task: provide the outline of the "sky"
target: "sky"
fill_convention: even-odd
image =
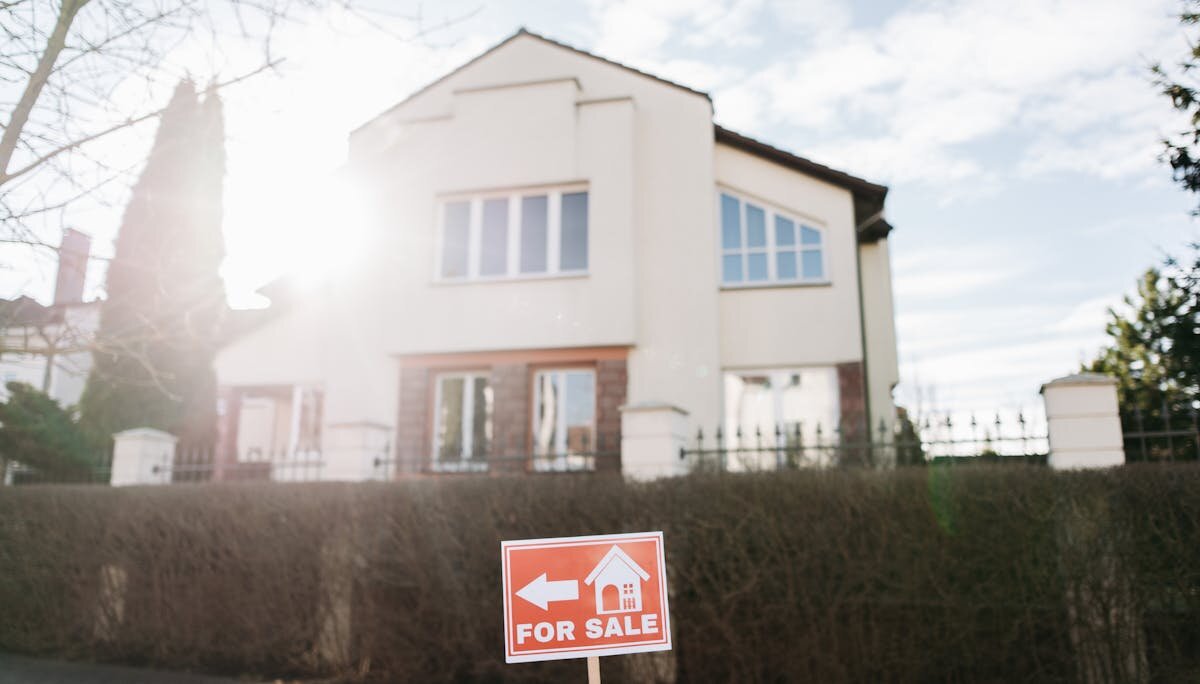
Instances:
[[[349,130],[522,27],[712,94],[717,123],[889,187],[888,213],[901,373],[899,403],[960,411],[1035,408],[1040,384],[1077,370],[1104,342],[1105,312],[1131,290],[1139,273],[1200,237],[1190,211],[1197,200],[1176,187],[1158,157],[1161,139],[1184,124],[1152,86],[1148,64],[1181,58],[1187,42],[1176,20],[1178,0],[878,0],[669,0],[478,2],[454,0],[428,5],[377,0],[373,11],[359,13],[331,6],[279,31],[272,48],[287,59],[278,69],[226,90],[227,148],[225,280],[234,307],[263,306],[254,289],[286,271],[333,272],[354,262],[356,242],[340,209],[350,192],[337,178]],[[232,73],[255,57],[254,48],[224,41],[218,58],[202,44],[183,45],[171,59],[195,73]],[[103,252],[119,221],[119,211],[94,211],[85,220]],[[28,278],[18,285],[38,291],[46,286]],[[140,98],[165,98],[167,93],[137,91]]]

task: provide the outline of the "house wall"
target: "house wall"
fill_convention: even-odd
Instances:
[[[722,188],[792,213],[824,231],[825,260],[829,284],[721,289],[719,294],[721,363],[723,368],[791,367],[813,365],[829,366],[862,360],[862,345],[859,316],[855,231],[852,196],[849,192],[724,145],[715,146],[715,178],[720,187],[713,190],[710,205],[716,221],[718,194]],[[714,226],[712,248],[705,258],[715,268],[719,256]]]
[[[894,315],[889,246],[887,238],[876,242],[859,245],[862,271],[863,307],[866,328],[868,376],[868,399],[873,430],[877,432],[881,420],[890,428],[896,419],[892,391],[899,380],[899,374]]]
[[[528,37],[519,37],[351,136],[351,165],[358,178],[385,179],[375,192],[381,201],[374,298],[384,315],[386,347],[392,354],[619,345],[632,346],[628,362],[628,401],[667,401],[710,423],[719,415],[719,372],[712,202],[712,111],[707,99]],[[435,282],[437,197],[455,193],[578,182],[588,183],[590,218],[589,276],[584,277],[461,284]]]
[[[522,34],[351,134],[346,175],[367,190],[370,206],[365,263],[312,294],[297,307],[225,348],[216,361],[221,384],[254,385],[299,382],[324,388],[326,424],[365,420],[396,428],[397,457],[405,461],[427,448],[430,369],[404,365],[420,355],[619,347],[628,351],[619,368],[598,365],[597,423],[602,432],[620,425],[616,405],[664,403],[687,410],[692,425],[716,426],[722,414],[723,369],[822,365],[851,368],[863,361],[851,193],[714,141],[711,104],[706,98]],[[442,282],[437,273],[440,198],[571,184],[585,184],[589,193],[589,274],[479,282]],[[716,202],[720,185],[812,220],[825,230],[829,285],[736,290],[720,288]],[[525,365],[491,366],[497,393],[528,398],[529,387],[515,387]],[[499,408],[496,431],[520,439],[529,420],[528,407]],[[873,284],[872,305],[883,312],[882,289]]]

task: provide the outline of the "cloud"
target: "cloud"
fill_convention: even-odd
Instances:
[[[1143,69],[1148,55],[1180,53],[1186,46],[1177,36],[1172,0],[1131,3],[1118,0],[1020,0],[1002,3],[980,0],[952,3],[931,0],[899,9],[880,26],[849,28],[837,22],[803,42],[715,96],[718,119],[750,131],[783,127],[817,158],[891,182],[910,181],[934,185],[987,175],[970,145],[1001,144],[1021,160],[1016,172],[1028,176],[1068,171],[1118,179],[1142,172],[1154,159],[1155,129],[1171,123],[1170,108],[1154,92]]]

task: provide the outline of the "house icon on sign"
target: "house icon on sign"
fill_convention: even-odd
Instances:
[[[614,545],[585,579],[585,584],[590,585],[594,584],[596,609],[598,614],[637,612],[642,610],[642,599],[641,588],[642,582],[649,580],[649,574],[643,569],[618,546]]]

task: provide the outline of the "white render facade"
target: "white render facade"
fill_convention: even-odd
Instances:
[[[579,453],[620,451],[621,407],[662,407],[678,430],[803,422],[865,433],[894,417],[891,391],[898,379],[886,223],[882,214],[885,188],[818,165],[715,126],[708,96],[523,31],[352,132],[347,172],[372,197],[369,259],[351,274],[293,304],[224,348],[217,359],[227,442],[248,449],[238,429],[272,433],[272,445],[298,448],[295,434],[318,432],[327,463],[366,463],[368,451],[395,461],[399,472],[541,468],[528,454],[545,456],[549,468],[603,467]],[[265,397],[275,397],[271,430],[255,424]],[[319,397],[320,409],[300,411],[300,396]]]

